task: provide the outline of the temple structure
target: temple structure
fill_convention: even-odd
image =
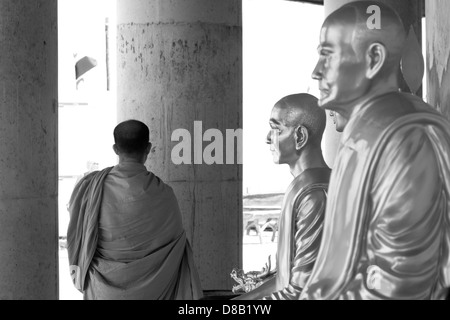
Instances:
[[[149,123],[158,148],[156,166],[150,169],[171,185],[177,194],[204,290],[231,290],[233,283],[229,272],[242,264],[242,166],[239,162],[237,149],[232,165],[204,165],[199,158],[190,165],[176,166],[171,161],[170,139],[174,128],[185,128],[193,133],[195,121],[202,121],[203,131],[212,128],[222,131],[242,128],[242,5],[240,0],[117,0],[117,90],[118,120],[137,117]],[[57,0],[1,0],[0,5],[0,277],[0,299],[58,299],[58,53]],[[417,43],[421,44],[422,16],[426,16],[426,77],[428,102],[450,118],[450,22],[447,15],[450,10],[450,2],[443,0],[381,0],[398,10],[408,30],[413,30]],[[334,157],[338,136],[332,129],[326,139],[325,156]],[[324,16],[350,0],[310,1],[324,7]],[[415,81],[414,74],[404,72],[406,86]]]

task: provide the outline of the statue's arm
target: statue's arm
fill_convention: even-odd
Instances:
[[[326,204],[326,192],[321,188],[317,189],[313,189],[296,201],[294,206],[295,214],[295,227],[293,237],[294,249],[294,253],[292,257],[290,278],[289,285],[281,290],[272,293],[263,298],[265,300],[298,300],[302,290],[306,283],[312,271],[319,250],[322,233],[324,216]]]

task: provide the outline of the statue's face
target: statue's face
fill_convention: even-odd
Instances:
[[[368,81],[365,75],[366,67],[364,53],[355,52],[352,43],[353,40],[354,26],[346,24],[340,24],[336,22],[325,23],[321,30],[320,37],[320,44],[318,48],[319,54],[319,59],[312,75],[313,78],[319,81],[320,98],[319,99],[319,106],[328,109],[341,110],[346,108],[355,100],[364,96],[368,87]]]
[[[284,120],[285,111],[275,106],[272,111],[270,120],[269,122],[271,129],[268,134],[266,142],[270,145],[270,149],[272,153],[274,163],[279,164],[288,164],[294,161],[295,162],[298,158],[295,141],[295,128],[286,126]]]

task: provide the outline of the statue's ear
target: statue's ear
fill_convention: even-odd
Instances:
[[[309,137],[309,134],[307,128],[301,125],[295,128],[295,140],[296,150],[300,150],[305,146],[308,141]]]
[[[368,79],[372,79],[378,74],[385,63],[387,58],[387,52],[386,48],[383,44],[379,43],[373,43],[368,47],[366,55],[367,60],[366,76]]]

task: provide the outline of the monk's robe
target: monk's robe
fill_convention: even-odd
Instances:
[[[69,209],[71,216],[68,232],[68,248],[70,268],[75,286],[84,293],[84,299],[198,299],[203,296],[198,275],[193,259],[192,251],[182,225],[182,219],[177,200],[171,187],[146,169],[144,165],[131,162],[125,162],[111,168],[89,174],[80,181],[75,188],[71,199]]]
[[[374,98],[355,111],[344,130],[330,181],[326,214],[322,243],[314,270],[300,298],[305,299],[444,299],[450,284],[450,218],[449,214],[450,202],[450,124],[437,111],[413,95],[394,92]]]
[[[246,294],[242,299],[287,300],[297,300],[313,268],[320,244],[326,203],[328,183],[330,175],[330,168],[312,168],[304,171],[292,181],[284,195],[279,222],[278,240],[276,262],[276,272],[274,276],[264,282],[261,286]]]

